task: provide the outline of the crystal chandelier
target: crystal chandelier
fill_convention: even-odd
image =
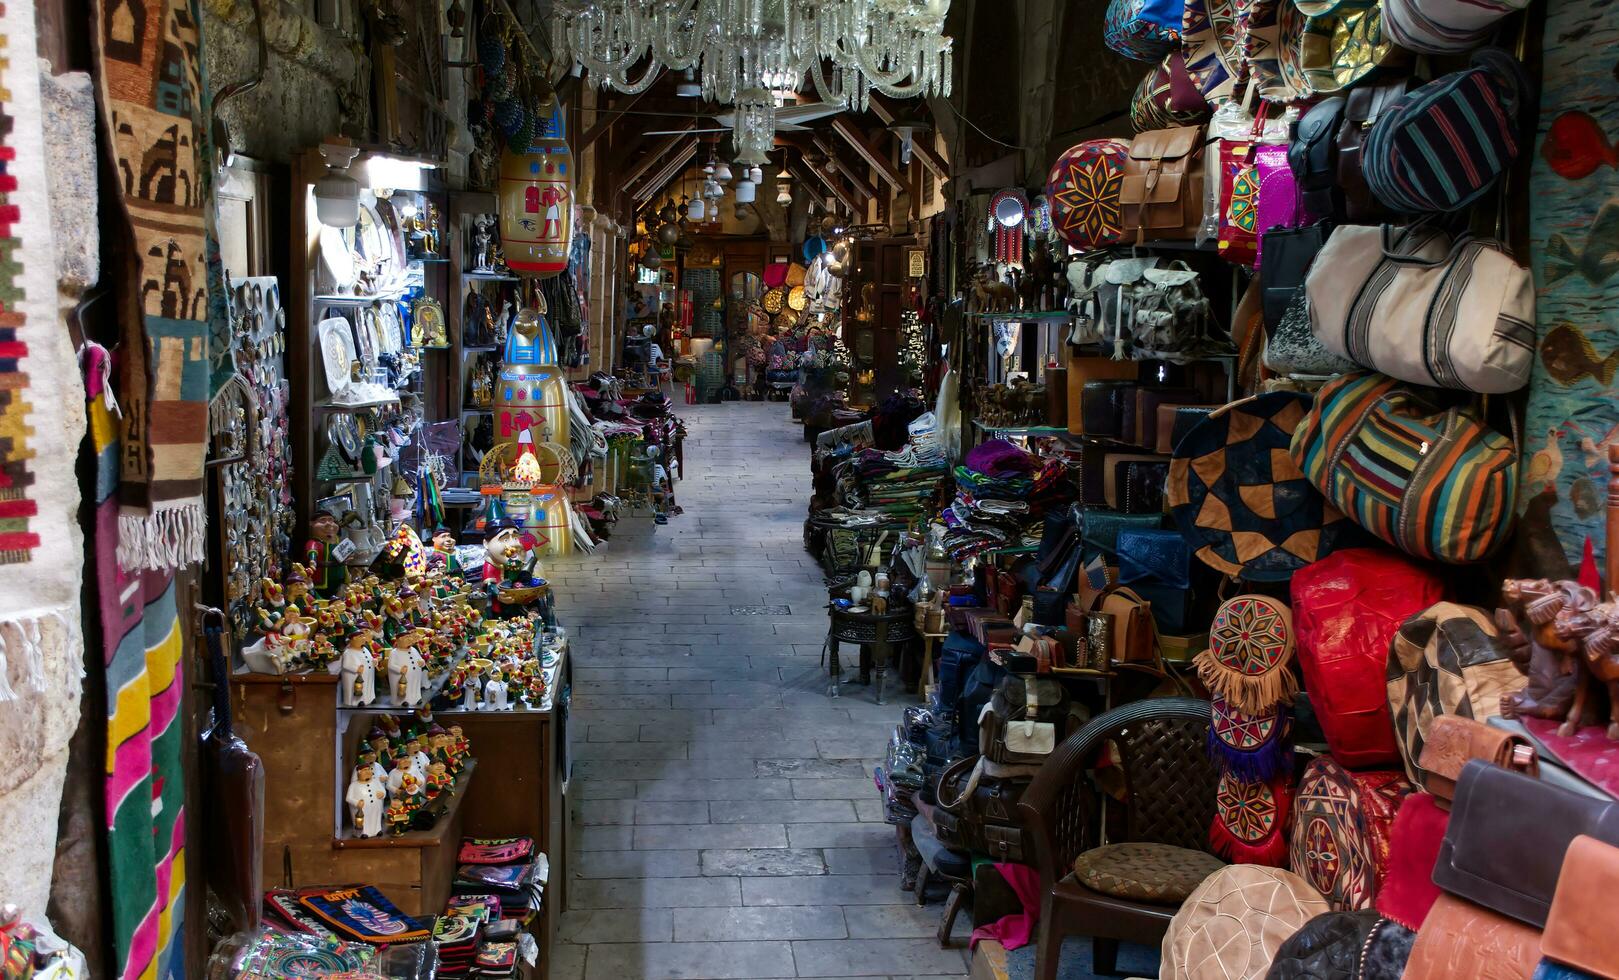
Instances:
[[[553,8],[552,47],[560,57],[581,63],[601,87],[632,94],[646,90],[663,70],[699,69],[703,98],[738,106],[753,93],[783,94],[799,92],[808,78],[820,100],[860,111],[866,108],[872,89],[894,98],[949,95],[951,87],[951,39],[942,33],[950,0],[557,0]]]

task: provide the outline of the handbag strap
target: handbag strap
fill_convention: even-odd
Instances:
[[[983,756],[966,756],[952,763],[941,773],[936,798],[939,808],[955,813],[976,789],[982,772]],[[946,799],[946,790],[970,766],[971,771],[960,793],[953,799]]]
[[[233,722],[230,703],[229,668],[223,647],[223,637],[226,625],[224,615],[219,609],[210,607],[202,612],[203,634],[208,653],[210,672],[212,676],[212,695],[214,724],[209,736],[225,741],[233,736]]]

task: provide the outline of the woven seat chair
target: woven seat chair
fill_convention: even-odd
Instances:
[[[1070,935],[1093,937],[1093,969],[1098,974],[1114,973],[1119,941],[1158,946],[1184,894],[1221,863],[1208,852],[1208,833],[1214,810],[1217,776],[1204,747],[1212,713],[1207,700],[1162,697],[1133,703],[1098,716],[1063,742],[1045,763],[1018,804],[1041,881],[1042,900],[1035,980],[1055,980],[1063,939]],[[1102,846],[1100,796],[1091,779],[1097,757],[1109,742],[1116,746],[1125,795],[1122,838]],[[1081,883],[1073,868],[1083,854],[1089,885]],[[1159,898],[1126,897],[1137,891]]]

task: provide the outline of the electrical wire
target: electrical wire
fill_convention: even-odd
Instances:
[[[985,138],[997,144],[1011,149],[1023,151],[1030,151],[1036,149],[1033,147],[1015,144],[1004,141],[990,134],[969,119],[949,100],[936,100],[943,101],[950,109],[957,119],[970,127]]]

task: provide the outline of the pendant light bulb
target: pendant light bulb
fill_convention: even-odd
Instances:
[[[689,203],[687,212],[687,216],[690,220],[699,222],[704,219],[706,212],[706,204],[704,196],[698,196]]]
[[[743,179],[736,184],[735,191],[735,199],[738,204],[753,203],[756,199],[756,191],[757,185],[749,179]]]
[[[324,226],[345,228],[355,226],[359,220],[360,184],[345,172],[359,153],[359,148],[337,144],[321,144],[320,152],[327,165],[327,172],[314,183],[313,193],[315,198],[317,218]]]
[[[730,181],[733,177],[730,165],[722,159],[716,166],[712,174],[713,179],[722,183]]]

